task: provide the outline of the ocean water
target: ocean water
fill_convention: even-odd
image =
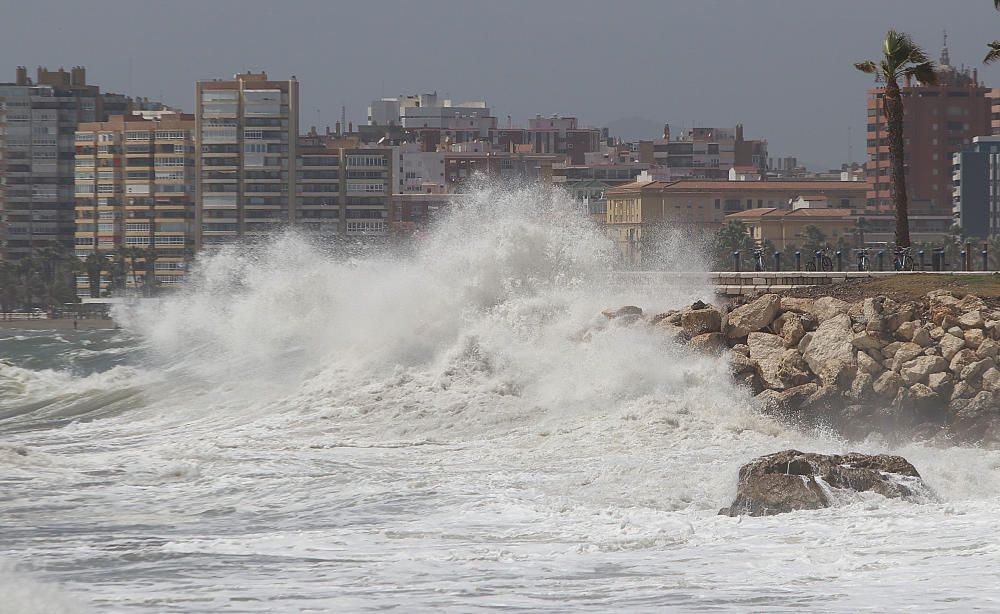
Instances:
[[[1000,607],[1000,452],[839,438],[830,432],[800,430],[757,414],[717,359],[693,355],[646,330],[606,324],[599,310],[630,303],[655,311],[710,297],[709,286],[695,280],[682,287],[623,287],[609,281],[613,249],[568,201],[539,189],[500,190],[485,187],[403,256],[377,253],[333,254],[292,234],[261,246],[219,253],[201,263],[190,289],[156,305],[126,307],[118,315],[122,331],[0,333],[0,612],[472,612],[661,611],[776,612],[997,611]],[[735,494],[737,468],[755,456],[791,447],[817,452],[894,452],[913,462],[940,500],[919,505],[867,495],[845,497],[830,509],[761,518],[719,517]],[[667,246],[664,266],[704,271],[697,247],[679,237]]]

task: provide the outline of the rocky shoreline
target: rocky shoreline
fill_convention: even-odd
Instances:
[[[752,393],[760,410],[805,425],[828,425],[850,438],[863,438],[874,431],[892,436],[907,435],[949,443],[1000,446],[1000,312],[975,295],[958,296],[947,290],[935,290],[916,300],[898,301],[880,295],[850,303],[834,297],[804,298],[767,294],[741,304],[711,305],[699,301],[685,309],[651,315],[632,305],[603,314],[622,323],[643,321],[671,339],[698,352],[726,355],[734,380]]]

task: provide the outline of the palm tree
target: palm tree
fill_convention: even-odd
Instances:
[[[887,121],[891,167],[891,179],[896,209],[896,225],[895,238],[897,247],[910,247],[908,218],[908,204],[904,163],[904,149],[903,126],[904,117],[902,97],[898,80],[903,77],[907,82],[914,78],[921,83],[929,85],[937,82],[937,73],[926,52],[916,45],[908,34],[889,29],[883,44],[883,56],[878,64],[871,60],[854,64],[857,69],[868,74],[875,74],[884,84],[882,100],[883,108]]]
[[[983,60],[985,64],[991,64],[1000,59],[1000,40],[995,40],[988,44],[989,51]],[[995,9],[1000,10],[1000,0],[994,0]]]
[[[144,263],[144,278],[143,282],[144,294],[147,296],[152,296],[156,284],[155,269],[155,264],[158,258],[157,250],[153,247],[149,247],[142,252]]]
[[[17,300],[18,294],[18,278],[15,265],[9,261],[0,261],[0,309],[5,315],[9,313]]]
[[[100,298],[101,277],[107,262],[105,256],[98,252],[91,252],[82,263],[88,277],[89,291],[91,298]]]

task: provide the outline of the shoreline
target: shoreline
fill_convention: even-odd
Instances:
[[[26,319],[0,320],[0,330],[22,330],[26,331],[35,330],[83,331],[92,330],[114,330],[118,325],[113,319],[76,319],[77,326],[74,330],[74,318],[58,318],[54,319],[40,318],[38,319]]]

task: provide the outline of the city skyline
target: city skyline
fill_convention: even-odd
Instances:
[[[523,124],[536,114],[576,115],[584,125],[605,126],[629,118],[643,118],[645,126],[746,125],[749,138],[768,138],[773,156],[794,155],[814,169],[864,160],[864,99],[871,80],[853,70],[852,63],[876,53],[883,32],[891,26],[909,32],[937,59],[942,45],[942,29],[948,29],[952,62],[977,68],[986,86],[1000,86],[1000,70],[978,64],[1000,26],[1000,17],[987,2],[961,4],[915,0],[868,3],[862,1],[790,3],[762,0],[755,2],[636,2],[613,6],[591,3],[550,3],[536,7],[520,2],[470,8],[447,2],[422,2],[419,9],[400,3],[383,2],[361,8],[300,2],[282,13],[257,2],[138,6],[109,1],[83,6],[42,3],[18,6],[0,28],[0,52],[14,65],[59,67],[82,64],[102,90],[160,99],[190,112],[194,107],[194,81],[228,77],[245,70],[265,70],[279,80],[296,76],[302,85],[301,127],[334,125],[346,105],[348,122],[364,123],[368,102],[381,96],[430,91],[458,100],[486,100],[498,117]],[[113,27],[115,37],[93,37],[91,32]],[[745,24],[739,31],[720,25],[720,21]],[[45,26],[55,10],[62,16],[56,25]],[[47,27],[55,36],[37,37]]]

